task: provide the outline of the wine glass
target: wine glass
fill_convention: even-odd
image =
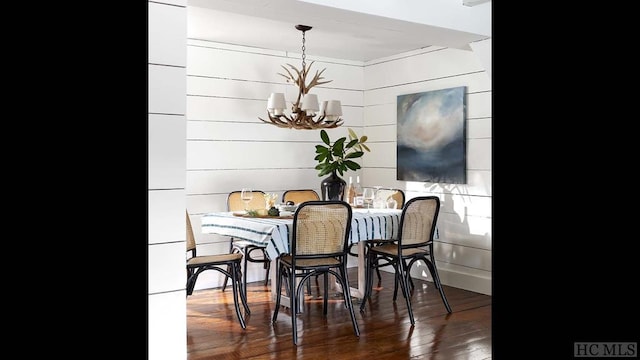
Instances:
[[[364,189],[363,194],[363,199],[366,204],[367,204],[367,209],[369,213],[370,211],[370,205],[372,204],[375,197],[375,192],[373,188],[368,187]]]
[[[375,186],[373,186],[375,189],[374,194],[373,207],[376,208],[385,208],[386,206],[386,204],[382,204],[381,202],[380,195],[380,189],[383,187],[379,185]]]
[[[248,206],[251,201],[252,201],[253,197],[253,193],[252,189],[248,188],[242,188],[241,193],[241,200],[244,202],[245,206],[245,211],[247,211]]]

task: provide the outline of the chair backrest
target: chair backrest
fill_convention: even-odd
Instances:
[[[405,202],[405,195],[402,189],[382,187],[378,188],[374,202],[379,200],[386,201],[390,196],[396,201],[397,205],[396,209],[403,209]]]
[[[334,256],[346,258],[348,247],[348,241],[351,225],[352,213],[351,206],[345,201],[311,201],[305,202],[298,207],[294,215],[293,224],[293,235],[291,243],[291,252],[294,257],[304,257],[308,258]]]
[[[296,204],[308,201],[315,201],[320,200],[320,197],[316,191],[311,189],[301,189],[297,190],[286,190],[283,194],[282,202],[292,201]]]
[[[241,198],[241,191],[239,190],[237,191],[233,191],[228,194],[227,201],[227,211],[239,211],[245,209],[245,205]],[[265,192],[260,190],[253,190],[253,197],[248,206],[249,209],[265,209]]]
[[[401,247],[415,247],[427,245],[432,242],[435,230],[440,207],[440,199],[436,196],[422,196],[413,198],[407,202],[402,212],[398,237],[398,242]]]
[[[186,211],[186,252],[191,251],[196,249],[196,244],[194,235],[188,211]],[[195,257],[195,252],[191,255]]]

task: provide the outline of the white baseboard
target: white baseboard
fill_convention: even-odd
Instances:
[[[442,283],[445,285],[475,292],[487,295],[491,295],[491,277],[483,274],[476,274],[459,270],[449,269],[438,262],[438,272]],[[206,289],[222,286],[223,275],[215,271],[206,271],[201,274],[196,284],[195,290]],[[247,282],[264,281],[265,274],[261,264],[254,264],[250,263],[247,278]],[[432,281],[431,277],[424,265],[419,262],[412,267],[412,277],[428,281]],[[380,268],[381,271],[393,272],[390,268]],[[350,264],[353,259],[349,259]],[[350,266],[358,266],[354,264]]]
[[[462,289],[491,296],[492,292],[491,279],[484,276],[460,272],[444,269],[438,269],[438,273],[440,277],[441,282],[445,285]]]
[[[438,272],[441,282],[445,285],[466,290],[491,296],[492,293],[491,288],[491,278],[486,276],[459,271],[438,267]],[[411,276],[415,278],[427,281],[432,281],[431,275],[426,271],[416,266],[412,266]],[[381,268],[382,271],[393,272],[385,268]]]

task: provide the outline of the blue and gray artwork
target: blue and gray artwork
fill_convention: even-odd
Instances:
[[[465,87],[452,88],[412,94],[400,95],[397,98],[397,180],[460,184],[466,183],[466,137],[465,114]]]

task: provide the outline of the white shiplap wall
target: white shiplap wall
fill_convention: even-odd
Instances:
[[[293,130],[262,123],[257,117],[266,117],[266,100],[271,92],[284,92],[287,99],[293,100],[298,90],[277,73],[284,71],[280,66],[288,63],[301,68],[300,54],[224,44],[192,39],[187,39],[187,164],[186,185],[187,205],[192,217],[199,254],[229,252],[229,238],[199,232],[201,214],[213,211],[225,211],[227,193],[247,186],[279,194],[279,200],[286,189],[312,188],[320,193],[321,178],[315,169],[315,145],[321,143],[318,130]],[[363,63],[350,61],[306,56],[307,65],[314,61],[311,71],[326,68],[323,77],[333,82],[312,88],[320,100],[337,99],[342,101],[345,126],[327,131],[332,139],[347,135],[347,126],[359,133],[363,131],[363,97],[364,81]],[[204,272],[198,279],[196,289],[221,286],[222,276],[216,272]],[[248,282],[264,279],[264,269],[259,265],[249,263]],[[353,177],[359,173],[349,172]]]
[[[362,170],[344,177],[360,175],[364,186],[382,185],[401,188],[406,191],[407,199],[424,194],[435,194],[441,197],[442,209],[438,224],[440,238],[436,245],[436,256],[444,284],[491,295],[491,81],[477,54],[470,51],[433,47],[365,63],[321,58],[314,65],[315,69],[327,68],[325,78],[334,81],[317,89],[320,99],[336,98],[342,100],[346,122],[344,127],[329,132],[332,139],[346,134],[347,126],[367,136],[372,152],[361,159]],[[200,228],[200,214],[211,211],[224,211],[227,192],[248,186],[280,194],[287,188],[312,188],[319,192],[319,180],[314,169],[314,145],[319,143],[319,132],[283,129],[259,122],[257,117],[265,115],[266,99],[272,91],[284,92],[289,100],[296,95],[296,89],[277,74],[283,64],[290,63],[299,66],[301,55],[190,39],[187,48],[187,204],[193,216],[193,227]],[[438,184],[400,181],[396,179],[396,102],[398,95],[452,87],[467,86],[467,184]],[[195,231],[200,253],[228,252],[228,239],[214,235],[201,234]],[[222,275],[203,273],[195,289],[220,286]],[[258,264],[249,264],[248,281],[257,281],[263,279],[264,271]],[[421,266],[414,270],[415,277],[426,274]]]
[[[186,353],[185,228],[186,116],[186,35],[187,23],[186,0],[148,1],[148,176],[148,360],[166,360],[187,359]]]
[[[438,221],[439,237],[435,245],[435,255],[441,279],[444,284],[491,295],[491,222],[492,218],[491,197],[491,81],[476,52],[436,47],[431,47],[365,63],[364,70],[365,87],[364,98],[364,126],[369,139],[372,153],[387,155],[364,157],[364,185],[383,185],[405,189],[407,200],[420,195],[438,195],[441,200],[441,210]],[[467,184],[447,184],[398,181],[396,173],[396,104],[398,95],[455,87],[466,86],[467,110]],[[425,278],[429,271],[424,266],[414,267],[413,275]]]

